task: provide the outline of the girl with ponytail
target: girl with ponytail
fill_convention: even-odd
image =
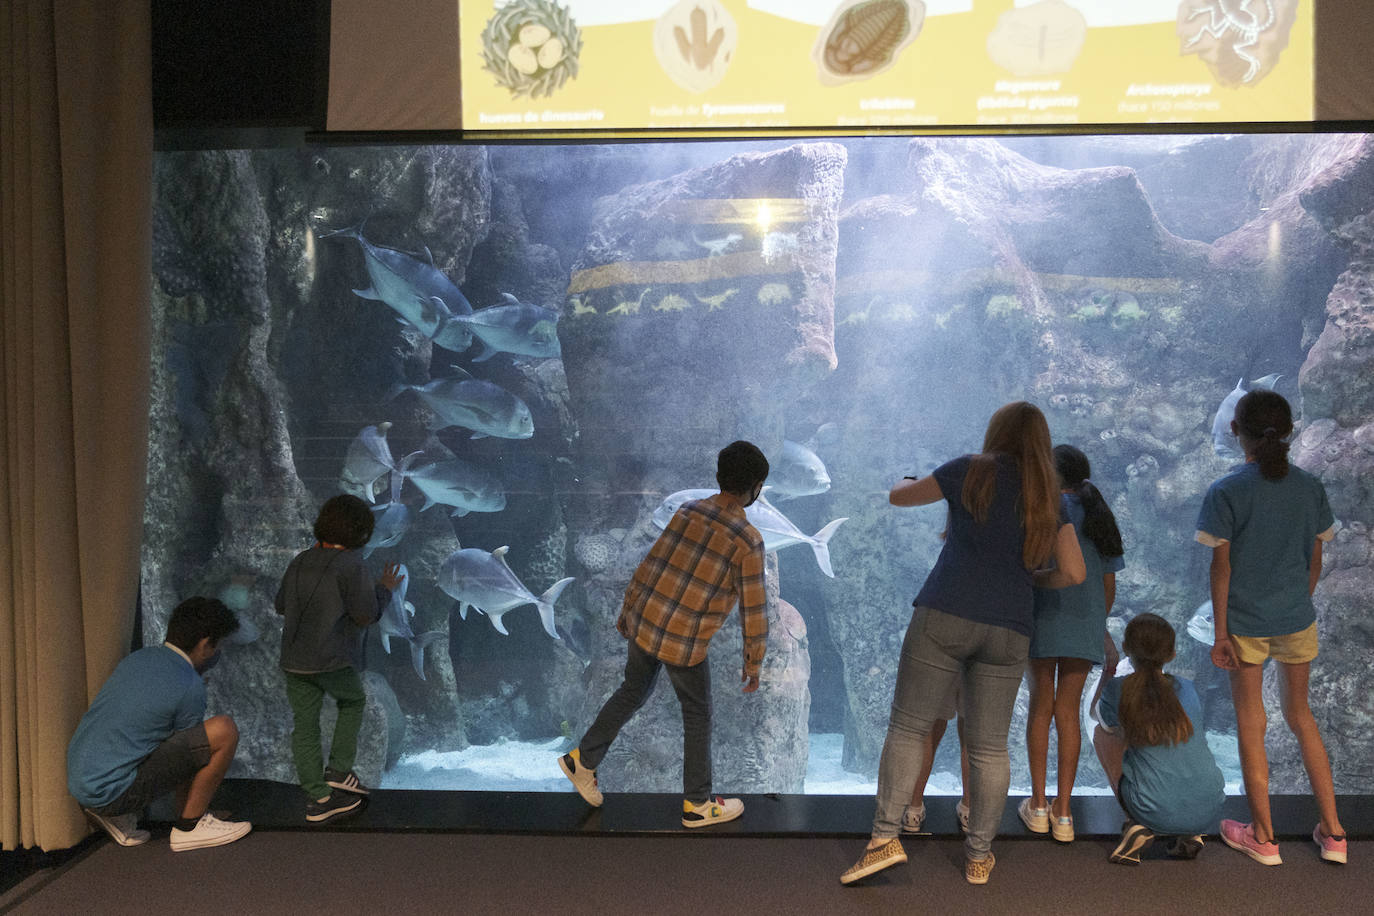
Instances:
[[[1087,571],[1083,584],[1061,589],[1036,589],[1034,593],[1034,629],[1029,651],[1030,701],[1026,732],[1032,794],[1018,806],[1018,814],[1031,833],[1051,833],[1056,841],[1069,842],[1075,838],[1070,804],[1081,747],[1080,704],[1086,680],[1094,664],[1104,664],[1103,678],[1111,679],[1118,656],[1104,625],[1115,598],[1115,573],[1124,567],[1122,540],[1113,513],[1090,478],[1090,462],[1081,450],[1063,443],[1053,448],[1063,514],[1074,526]],[[1057,776],[1058,794],[1051,804],[1046,797],[1047,760],[1051,721],[1058,735]]]
[[[1100,681],[1093,714],[1100,724],[1094,730],[1093,744],[1127,818],[1119,845],[1109,857],[1113,863],[1138,865],[1143,851],[1157,836],[1173,836],[1167,851],[1176,858],[1194,858],[1203,845],[1203,836],[1219,818],[1224,798],[1224,779],[1196,722],[1201,722],[1201,702],[1191,681],[1163,673],[1162,667],[1175,657],[1175,632],[1166,620],[1156,614],[1143,613],[1129,621],[1122,646],[1134,670],[1126,676]]]
[[[1322,569],[1322,544],[1334,537],[1334,519],[1321,480],[1288,462],[1288,438],[1293,430],[1292,412],[1285,398],[1270,390],[1254,390],[1238,401],[1232,427],[1244,450],[1246,461],[1210,486],[1198,518],[1196,540],[1212,549],[1210,580],[1215,640],[1211,655],[1214,664],[1228,671],[1236,714],[1240,760],[1253,823],[1221,822],[1222,840],[1263,865],[1282,864],[1270,817],[1265,733],[1268,721],[1262,694],[1263,663],[1271,657],[1277,664],[1283,716],[1298,742],[1321,818],[1312,835],[1323,860],[1345,864],[1348,846],[1337,814],[1333,781],[1327,753],[1308,702],[1309,667],[1318,652],[1316,614],[1311,597]]]

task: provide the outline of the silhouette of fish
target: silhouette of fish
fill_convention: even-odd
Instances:
[[[443,563],[438,574],[438,585],[445,593],[458,600],[460,617],[465,620],[468,606],[474,607],[488,616],[499,633],[509,635],[501,620],[504,614],[517,607],[527,604],[536,604],[545,631],[554,639],[561,639],[555,626],[554,604],[566,586],[573,581],[572,577],[561,579],[537,598],[518,578],[505,562],[508,545],[491,552],[473,548],[455,550]]]

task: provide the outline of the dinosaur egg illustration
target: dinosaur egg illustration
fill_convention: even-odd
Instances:
[[[925,4],[919,0],[850,0],[838,7],[827,24],[820,32],[812,53],[822,85],[834,85],[869,78],[891,67],[903,49],[917,37],[924,22]]]
[[[657,20],[654,29],[654,51],[661,67],[676,84],[692,92],[704,92],[720,82],[733,58],[738,41],[738,30],[734,19],[718,0],[683,0],[672,7]]]
[[[551,0],[512,0],[500,7],[487,23],[482,34],[484,69],[493,74],[498,85],[508,89],[513,97],[528,96],[532,98],[547,97],[577,75],[582,37],[567,8]]]
[[[1086,19],[1081,12],[1061,0],[1043,0],[1038,3],[1008,11],[1000,17],[995,28],[988,36],[986,45],[989,58],[1000,67],[1019,77],[1033,77],[1066,72],[1071,69],[1080,53],[1088,32]]]

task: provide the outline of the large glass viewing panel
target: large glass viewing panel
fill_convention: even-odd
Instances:
[[[1323,650],[1312,668],[1312,704],[1329,740],[1338,793],[1369,793],[1373,729],[1363,686],[1371,645],[1374,408],[1368,365],[1371,142],[1364,135],[875,139],[837,141],[323,148],[159,153],[156,160],[153,392],[143,575],[144,640],[160,641],[171,607],[192,593],[221,596],[245,624],[209,677],[211,711],[233,713],[242,735],[231,775],[294,782],[274,592],[324,499],[346,490],[373,502],[378,524],[368,563],[405,563],[408,590],[366,637],[367,712],[357,768],[366,784],[403,788],[567,790],[556,763],[617,685],[626,649],[614,626],[629,575],[657,535],[661,507],[679,491],[713,487],[716,450],[737,437],[757,442],[771,458],[768,652],[758,693],[740,693],[740,627],[732,616],[713,642],[715,782],[721,792],[870,793],[912,600],[940,550],[943,508],[894,509],[886,498],[892,483],[979,448],[989,415],[1005,401],[1027,398],[1045,410],[1055,440],[1082,448],[1125,536],[1125,559],[1108,628],[1119,641],[1125,619],[1147,610],[1167,617],[1179,634],[1172,672],[1194,679],[1205,707],[1204,731],[1234,793],[1239,777],[1228,679],[1209,662],[1208,551],[1193,539],[1202,494],[1238,457],[1218,418],[1234,389],[1273,385],[1301,414],[1292,455],[1324,480],[1339,525],[1315,593]],[[600,766],[604,790],[676,792],[681,780],[681,728],[676,698],[661,684]],[[1294,739],[1282,726],[1270,672],[1272,791],[1308,791]],[[1010,730],[1013,792],[1027,791],[1024,688]],[[951,729],[936,758],[931,792],[958,792],[958,746]],[[509,596],[474,600],[474,568],[510,570]],[[1091,749],[1086,700],[1079,792],[1108,791]]]

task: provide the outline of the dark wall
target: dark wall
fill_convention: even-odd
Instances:
[[[329,0],[254,0],[225,3],[221,0],[152,0],[152,66],[155,127],[161,132],[213,128],[298,128],[323,131],[326,119],[329,55]]]

